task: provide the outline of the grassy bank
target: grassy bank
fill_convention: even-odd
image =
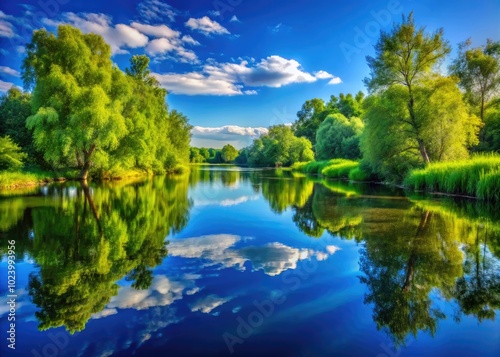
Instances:
[[[54,171],[49,171],[32,168],[25,169],[27,170],[13,172],[7,171],[0,172],[0,189],[6,189],[26,187],[39,185],[57,181],[75,180],[78,179],[79,172],[78,170],[70,169]],[[153,173],[145,170],[133,169],[128,170],[124,170],[100,172],[91,173],[91,179],[100,180],[119,180],[129,178],[152,176]],[[181,174],[189,172],[189,167],[185,165],[177,165],[165,174]]]
[[[493,201],[500,200],[500,155],[478,155],[466,160],[451,162],[433,163],[424,169],[414,170],[408,175],[404,181],[404,185],[415,190],[422,190],[477,197],[480,199]]]
[[[361,181],[365,180],[367,176],[360,170],[358,162],[344,159],[330,159],[332,160],[303,162],[295,163],[292,167],[293,170],[309,174],[315,174],[330,178],[348,178],[352,180]]]
[[[66,170],[54,172],[36,169],[28,169],[23,171],[15,172],[6,171],[0,172],[0,189],[23,187],[32,186],[57,181],[62,181],[76,178],[78,173],[76,170]]]

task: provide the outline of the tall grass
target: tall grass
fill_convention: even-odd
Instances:
[[[309,174],[316,174],[321,175],[325,177],[332,178],[348,178],[351,171],[358,168],[359,164],[358,162],[344,159],[330,159],[332,160],[316,161],[311,161],[306,163],[302,162],[292,165],[292,170],[294,170]]]
[[[56,172],[42,170],[38,168],[27,168],[26,170],[13,172],[9,171],[0,171],[0,189],[5,188],[12,188],[30,186],[46,183],[59,180],[72,179],[76,178],[78,175],[78,171],[70,169],[54,171]]]
[[[414,170],[408,175],[404,181],[405,186],[420,190],[434,191],[447,193],[464,195],[477,197],[486,200],[496,200],[500,199],[500,155],[487,154],[489,155],[476,155],[470,159],[453,162],[434,163],[423,169]]]

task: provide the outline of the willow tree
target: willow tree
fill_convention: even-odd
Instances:
[[[417,108],[427,105],[424,98],[417,102],[415,95],[415,90],[432,72],[450,51],[450,47],[443,37],[443,30],[441,29],[432,34],[427,34],[424,28],[416,28],[412,13],[407,17],[403,16],[402,24],[395,24],[391,32],[382,32],[379,40],[375,47],[375,57],[367,57],[367,61],[371,71],[369,78],[365,78],[365,83],[372,94],[385,90],[394,85],[400,85],[405,88],[401,93],[406,102],[406,109],[399,119],[403,123],[409,128],[404,132],[416,140],[420,154],[424,163],[430,162],[426,140],[422,132],[425,128]],[[390,132],[387,134],[395,134]]]
[[[459,44],[459,54],[450,67],[451,73],[457,76],[460,80],[459,84],[464,90],[468,101],[476,108],[480,118],[484,121],[485,110],[490,100],[499,95],[500,85],[500,41],[496,42],[488,40],[485,46],[476,48],[471,48],[471,39]]]
[[[32,41],[26,47],[26,57],[23,63],[23,78],[26,89],[33,89],[32,106],[34,115],[28,118],[27,125],[33,132],[34,141],[37,148],[44,153],[44,159],[55,166],[73,164],[80,169],[80,178],[85,180],[92,166],[105,164],[109,159],[109,153],[118,146],[120,140],[127,132],[122,111],[122,102],[113,96],[113,72],[118,71],[112,64],[110,47],[101,36],[94,34],[84,34],[76,28],[66,25],[58,27],[57,36],[43,29],[34,31]]]

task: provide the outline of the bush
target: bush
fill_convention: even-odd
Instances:
[[[0,170],[5,170],[14,171],[19,170],[23,167],[23,162],[27,155],[21,151],[21,148],[17,144],[16,145],[8,135],[4,137],[0,137]]]
[[[356,181],[366,181],[370,180],[370,174],[365,171],[359,166],[350,171],[348,175],[349,180]]]

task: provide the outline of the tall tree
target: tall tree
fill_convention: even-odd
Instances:
[[[406,101],[406,114],[399,119],[411,126],[408,134],[413,136],[417,141],[420,154],[424,163],[429,163],[430,159],[427,149],[427,143],[422,133],[423,125],[417,109],[426,105],[424,97],[418,102],[414,92],[415,87],[428,77],[437,64],[450,52],[450,47],[443,37],[443,30],[441,29],[430,35],[425,33],[425,28],[416,28],[412,13],[407,17],[403,16],[402,24],[395,24],[391,32],[382,32],[379,40],[375,47],[375,57],[368,56],[367,61],[371,71],[369,78],[365,78],[365,83],[372,94],[394,85],[401,85],[406,89],[402,93]]]
[[[495,42],[489,39],[484,47],[470,48],[472,41],[469,39],[459,45],[459,54],[450,67],[450,72],[455,75],[460,79],[459,85],[465,90],[466,96],[470,103],[478,109],[479,118],[484,122],[485,112],[485,108],[490,100],[499,95],[500,83],[500,41]]]
[[[113,72],[119,70],[112,67],[110,46],[97,34],[82,34],[80,30],[67,25],[63,25],[58,28],[57,37],[43,29],[35,31],[31,42],[26,47],[26,57],[23,63],[23,78],[26,88],[33,88],[32,106],[34,115],[28,118],[27,126],[34,131],[34,141],[37,148],[45,153],[43,158],[55,166],[72,163],[80,169],[80,178],[86,180],[91,166],[102,164],[109,160],[109,153],[118,146],[119,141],[127,132],[124,118],[122,114],[122,102],[112,96]]]

